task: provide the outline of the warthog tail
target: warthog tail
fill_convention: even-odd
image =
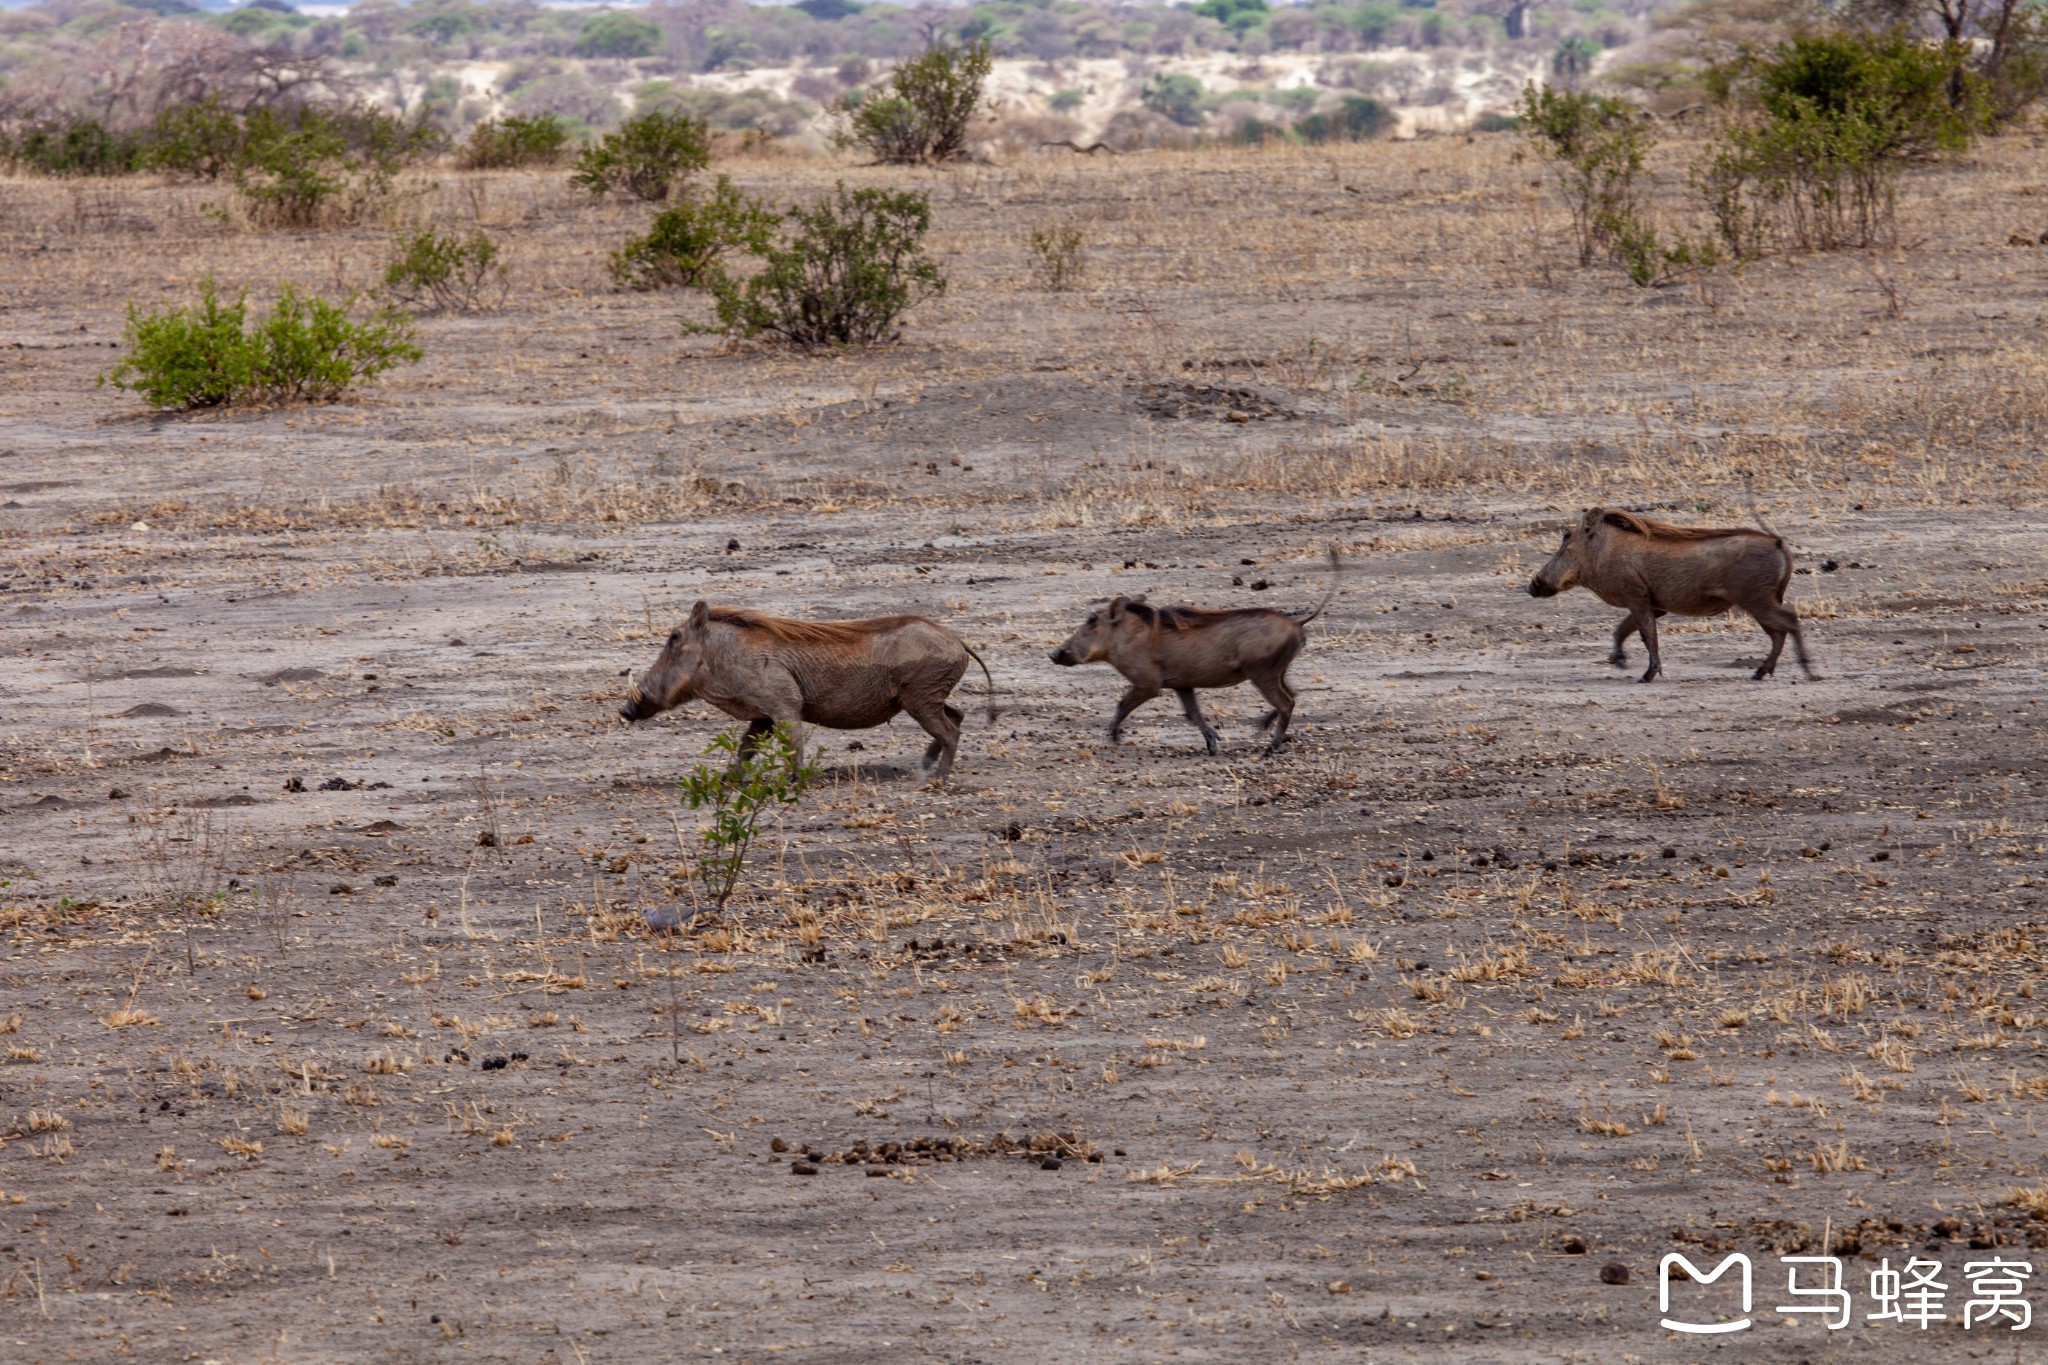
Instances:
[[[963,641],[962,645],[984,673],[986,718],[988,723],[993,725],[1001,714],[993,700],[994,693],[992,676],[985,662],[980,655]]]
[[[1331,573],[1330,583],[1322,599],[1307,615],[1296,618],[1298,624],[1305,626],[1322,614],[1337,594],[1341,576],[1345,568],[1340,556],[1336,542],[1332,541],[1329,547],[1329,565]]]

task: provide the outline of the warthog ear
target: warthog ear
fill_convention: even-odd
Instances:
[[[1116,622],[1122,618],[1129,603],[1129,599],[1124,596],[1120,595],[1112,600],[1107,609],[1107,619],[1112,623]]]
[[[705,601],[699,600],[694,604],[689,616],[687,623],[688,628],[696,632],[701,632],[707,627],[709,618],[708,605]]]
[[[1587,534],[1591,534],[1601,522],[1605,509],[1599,508],[1590,508],[1584,513],[1580,529]]]

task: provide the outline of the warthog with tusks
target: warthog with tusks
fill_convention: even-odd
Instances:
[[[1574,587],[1586,587],[1606,603],[1629,611],[1614,629],[1610,664],[1626,667],[1625,643],[1631,634],[1641,633],[1650,659],[1641,681],[1649,683],[1662,672],[1656,620],[1668,613],[1705,618],[1741,608],[1768,633],[1773,647],[1752,676],[1758,681],[1772,675],[1789,635],[1806,675],[1813,677],[1796,611],[1783,601],[1792,571],[1792,559],[1781,537],[1767,529],[1681,527],[1615,508],[1592,508],[1566,530],[1561,546],[1528,585],[1532,596],[1550,597]]]
[[[739,752],[746,755],[777,721],[802,721],[833,729],[865,729],[883,725],[900,713],[907,714],[933,737],[923,759],[926,768],[937,762],[935,781],[950,775],[964,714],[946,701],[972,661],[981,665],[992,698],[994,688],[985,663],[954,632],[924,617],[909,615],[834,622],[800,621],[698,601],[684,624],[671,634],[654,664],[632,689],[619,714],[628,722],[643,720],[697,698],[749,725]]]
[[[1301,618],[1269,608],[1222,610],[1149,606],[1142,597],[1119,596],[1097,611],[1050,656],[1061,667],[1107,661],[1131,684],[1117,705],[1109,730],[1112,743],[1120,739],[1122,724],[1137,707],[1170,689],[1179,697],[1187,720],[1200,731],[1209,755],[1217,754],[1220,739],[1201,711],[1195,690],[1228,687],[1250,680],[1273,708],[1259,722],[1259,729],[1276,728],[1265,754],[1273,754],[1286,740],[1297,697],[1285,674],[1305,643],[1305,627],[1325,610],[1336,593],[1341,562],[1333,545],[1330,555],[1332,582],[1320,604]]]

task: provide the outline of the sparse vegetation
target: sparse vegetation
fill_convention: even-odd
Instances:
[[[701,830],[691,878],[693,893],[716,914],[724,911],[745,870],[747,858],[766,820],[782,807],[795,804],[818,777],[815,757],[805,758],[798,738],[787,725],[778,724],[749,745],[730,731],[717,737],[705,753],[716,762],[701,764],[682,781],[683,799],[690,810],[708,812],[708,824]]]
[[[1069,290],[1079,284],[1086,270],[1085,233],[1078,225],[1063,222],[1034,227],[1025,239],[1034,275],[1041,287],[1055,291]]]
[[[709,197],[685,202],[657,214],[645,235],[632,238],[609,258],[612,277],[624,287],[643,290],[676,287],[709,287],[727,257],[739,253],[766,254],[782,215],[736,189],[727,176],[719,176]]]
[[[378,314],[361,323],[351,319],[352,298],[338,305],[286,285],[270,312],[250,322],[244,293],[224,303],[213,280],[204,280],[198,305],[147,312],[130,305],[126,334],[127,353],[100,381],[139,394],[152,408],[189,409],[253,402],[325,402],[403,363],[421,359],[408,322],[396,315]]]
[[[720,328],[740,338],[769,335],[806,349],[875,343],[893,338],[898,321],[911,307],[945,289],[945,276],[923,248],[931,217],[929,198],[920,192],[871,189],[847,190],[842,184],[811,208],[790,210],[785,235],[760,253],[762,267],[744,281],[721,275],[712,282]]]
[[[533,166],[551,166],[559,163],[570,141],[570,134],[560,118],[550,113],[528,117],[508,115],[479,122],[471,131],[458,156],[457,165],[464,169],[510,169]]]
[[[985,109],[984,87],[994,62],[993,47],[984,39],[956,47],[939,44],[897,66],[891,75],[886,93],[871,93],[847,110],[849,125],[843,135],[848,143],[862,147],[879,162],[897,164],[942,163],[962,155],[973,120]]]
[[[595,196],[619,192],[644,201],[659,202],[684,189],[690,176],[710,164],[708,130],[702,121],[682,113],[658,109],[637,115],[581,151],[571,177],[572,185]]]
[[[383,280],[384,292],[395,304],[424,311],[473,311],[502,301],[508,286],[507,272],[495,242],[479,228],[464,236],[442,232],[430,226],[399,237],[395,257],[386,268]]]

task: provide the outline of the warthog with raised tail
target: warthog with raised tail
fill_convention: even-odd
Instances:
[[[1528,585],[1532,596],[1547,597],[1582,586],[1606,602],[1629,612],[1614,628],[1610,664],[1626,667],[1625,643],[1631,634],[1641,633],[1650,659],[1641,681],[1648,684],[1662,672],[1656,620],[1669,613],[1703,618],[1741,608],[1769,634],[1773,647],[1753,675],[1757,681],[1772,675],[1789,635],[1806,675],[1813,677],[1797,613],[1783,601],[1792,571],[1792,559],[1781,537],[1767,529],[1681,527],[1619,509],[1591,508],[1566,530],[1561,546]]]
[[[1149,606],[1143,598],[1118,597],[1096,612],[1050,656],[1061,667],[1108,661],[1131,684],[1117,706],[1109,729],[1112,743],[1120,739],[1122,724],[1137,707],[1170,689],[1180,698],[1187,720],[1200,731],[1210,756],[1218,752],[1219,738],[1202,713],[1195,689],[1230,687],[1249,680],[1274,708],[1259,721],[1259,728],[1276,727],[1266,752],[1269,756],[1285,742],[1297,698],[1287,680],[1286,671],[1305,643],[1305,627],[1327,608],[1337,589],[1336,573],[1342,566],[1333,545],[1331,552],[1332,582],[1321,603],[1301,618],[1268,608],[1224,610]]]
[[[746,754],[777,721],[802,721],[834,729],[865,729],[883,725],[900,713],[907,714],[933,737],[922,762],[942,781],[951,773],[964,714],[946,701],[972,661],[981,664],[992,698],[993,686],[985,663],[952,631],[924,617],[908,615],[833,622],[800,621],[698,601],[684,624],[669,636],[658,659],[632,689],[619,714],[628,722],[638,722],[697,698],[749,725],[739,752]]]

